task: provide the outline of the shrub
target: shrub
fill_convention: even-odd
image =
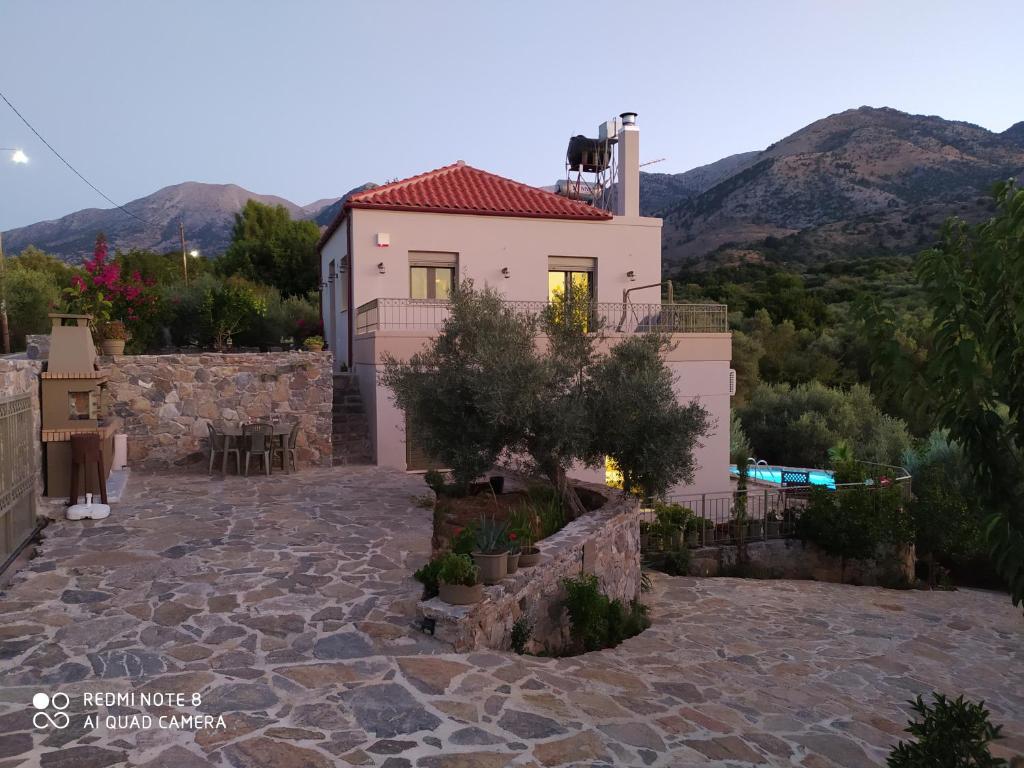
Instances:
[[[533,625],[526,616],[522,616],[514,622],[511,632],[510,644],[513,651],[520,655],[524,654],[526,645],[528,643],[533,631]]]
[[[890,768],[994,768],[1007,765],[1006,761],[991,756],[988,746],[990,742],[1001,737],[1001,726],[991,724],[985,704],[964,700],[962,695],[955,700],[949,700],[943,694],[933,693],[934,703],[930,705],[925,703],[920,695],[909,703],[918,716],[917,720],[912,720],[906,730],[916,739],[912,742],[901,742],[891,750],[887,763]]]
[[[430,561],[420,568],[414,574],[414,578],[423,585],[423,594],[422,599],[426,600],[434,597],[438,595],[438,576],[441,568],[442,558],[437,558]]]
[[[690,557],[689,549],[684,547],[678,550],[665,552],[655,562],[654,567],[664,573],[674,576],[682,576],[689,575]]]
[[[438,497],[441,496],[445,485],[445,479],[442,473],[435,469],[431,469],[426,472],[424,476],[424,480],[427,485]]]
[[[597,577],[592,574],[584,574],[577,577],[563,580],[562,584],[566,591],[565,607],[569,615],[573,641],[577,651],[584,652],[613,647],[649,627],[646,606],[633,600],[628,608],[619,600],[612,600],[600,592]]]
[[[470,555],[448,553],[440,558],[437,576],[438,581],[451,585],[476,586],[478,579],[478,571]]]
[[[456,531],[451,539],[451,549],[453,553],[468,555],[472,553],[476,546],[476,525],[468,525]]]

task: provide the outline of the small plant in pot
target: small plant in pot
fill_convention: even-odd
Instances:
[[[481,578],[484,584],[495,584],[502,580],[507,574],[507,524],[490,517],[482,515],[476,534],[476,550],[471,554],[479,569]]]
[[[97,328],[97,335],[100,341],[102,354],[109,356],[122,355],[129,335],[124,323],[118,319],[101,323]]]
[[[478,577],[478,569],[469,556],[448,553],[440,559],[437,577],[440,600],[453,605],[469,605],[481,601],[483,594],[483,586]]]
[[[303,342],[303,347],[306,351],[315,352],[321,352],[324,347],[324,340],[322,336],[316,335],[307,337]]]
[[[513,531],[509,531],[507,535],[508,544],[507,561],[507,574],[514,574],[518,569],[520,559],[522,550],[519,541],[517,533]]]

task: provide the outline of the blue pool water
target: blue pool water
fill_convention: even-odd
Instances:
[[[762,466],[756,467],[750,466],[748,478],[775,484],[782,484],[782,467]],[[810,482],[813,485],[819,485],[834,488],[835,482],[831,472],[818,469],[808,469]],[[739,472],[736,465],[730,465],[730,474],[738,476]]]

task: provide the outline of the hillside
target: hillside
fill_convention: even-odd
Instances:
[[[755,260],[772,254],[808,260],[914,252],[933,240],[938,226],[951,212],[978,219],[988,209],[984,197],[993,182],[1024,172],[1024,125],[1019,123],[1001,135],[967,123],[903,113],[893,109],[862,107],[821,119],[756,154],[745,154],[733,172],[697,195],[680,194],[677,204],[664,207],[663,251],[664,265],[703,259],[714,252],[714,263]]]
[[[642,215],[658,216],[668,209],[678,206],[682,201],[696,196],[706,191],[723,180],[747,167],[760,153],[755,151],[735,154],[709,164],[676,174],[650,173],[641,172],[641,183],[640,202]]]
[[[249,199],[268,204],[282,204],[294,218],[315,218],[320,212],[336,203],[339,198],[328,198],[304,207],[278,196],[256,194],[234,184],[212,184],[186,182],[161,189],[152,194],[125,204],[125,209],[143,221],[131,217],[117,209],[85,209],[52,221],[41,222],[4,233],[4,247],[8,253],[17,253],[30,244],[70,261],[76,261],[92,253],[96,232],[104,231],[113,249],[127,250],[135,248],[164,252],[180,249],[179,220],[184,222],[188,247],[212,255],[222,253],[229,242],[235,215]]]

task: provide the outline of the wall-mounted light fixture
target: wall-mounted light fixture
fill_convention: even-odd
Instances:
[[[378,271],[381,275],[386,274],[386,267],[384,262],[379,262],[377,266]]]
[[[631,282],[634,282],[636,279],[635,271],[633,270],[629,270],[626,274],[627,279]]]
[[[501,271],[502,276],[507,279],[511,276],[510,270],[508,267],[503,267]]]

